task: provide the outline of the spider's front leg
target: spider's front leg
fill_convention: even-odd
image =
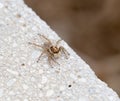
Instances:
[[[33,46],[44,48],[42,46],[35,43],[28,42],[28,44],[35,45]]]
[[[42,38],[48,42],[48,43],[52,44],[50,40],[46,37],[43,35],[38,34],[40,38]]]
[[[65,48],[61,46],[60,49],[61,52],[63,52],[66,58],[67,59],[68,59],[70,54],[68,52]]]

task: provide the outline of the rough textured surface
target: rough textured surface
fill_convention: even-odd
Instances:
[[[74,50],[89,64],[99,78],[104,81],[113,89],[120,95],[120,61],[120,45],[118,44],[120,40],[120,5],[120,0],[25,0],[25,2],[53,28],[58,34],[59,35],[67,41]]]
[[[116,93],[111,89],[107,87],[107,85],[98,79],[88,65],[79,57],[76,54],[64,41],[60,44],[67,49],[70,54],[70,56],[68,60],[62,56],[57,60],[61,65],[53,65],[53,68],[51,68],[48,62],[46,54],[42,57],[39,63],[36,62],[37,59],[42,50],[34,47],[28,44],[28,42],[35,42],[41,44],[45,43],[38,36],[37,34],[42,34],[49,38],[54,44],[59,38],[47,25],[46,23],[37,17],[35,13],[29,8],[24,4],[22,0],[0,0],[0,101],[120,101],[120,100]]]

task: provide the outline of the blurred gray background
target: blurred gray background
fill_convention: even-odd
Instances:
[[[25,0],[25,3],[30,7],[44,20],[50,25],[52,29],[56,31],[59,35],[61,37],[66,41],[67,41],[70,46],[89,64],[99,78],[104,81],[120,95],[120,0]]]

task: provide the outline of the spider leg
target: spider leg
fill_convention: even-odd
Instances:
[[[41,60],[40,59],[45,52],[46,51],[43,51],[38,58],[37,63]]]
[[[35,43],[28,42],[28,44],[29,44],[39,47],[43,48],[43,47]]]
[[[55,63],[59,65],[60,65],[52,56],[51,58],[54,62]]]
[[[55,62],[55,59],[51,56],[49,56],[48,59],[49,63],[51,66],[52,68],[52,62],[50,61],[52,61],[57,64],[60,65],[56,60]]]
[[[57,47],[58,45],[62,40],[63,39],[59,39],[56,43]]]
[[[61,46],[60,49],[64,54],[66,58],[67,60],[69,55],[70,55],[65,48]]]
[[[48,57],[48,61],[51,67],[53,67],[51,61],[52,60],[50,56]]]
[[[52,42],[46,37],[44,35],[38,34],[41,39],[41,37],[50,43]]]

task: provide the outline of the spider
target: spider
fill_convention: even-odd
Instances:
[[[60,65],[56,60],[58,58],[59,58],[62,53],[65,55],[66,59],[68,59],[69,54],[66,49],[62,46],[59,46],[59,44],[62,40],[61,39],[56,42],[54,46],[53,43],[46,37],[42,35],[38,34],[41,39],[42,37],[45,41],[43,45],[41,45],[34,43],[29,42],[29,44],[31,44],[39,48],[42,48],[43,50],[41,54],[39,56],[37,60],[37,64],[39,62],[41,57],[45,54],[47,55],[48,59],[50,65],[52,66],[52,61],[57,64]]]

